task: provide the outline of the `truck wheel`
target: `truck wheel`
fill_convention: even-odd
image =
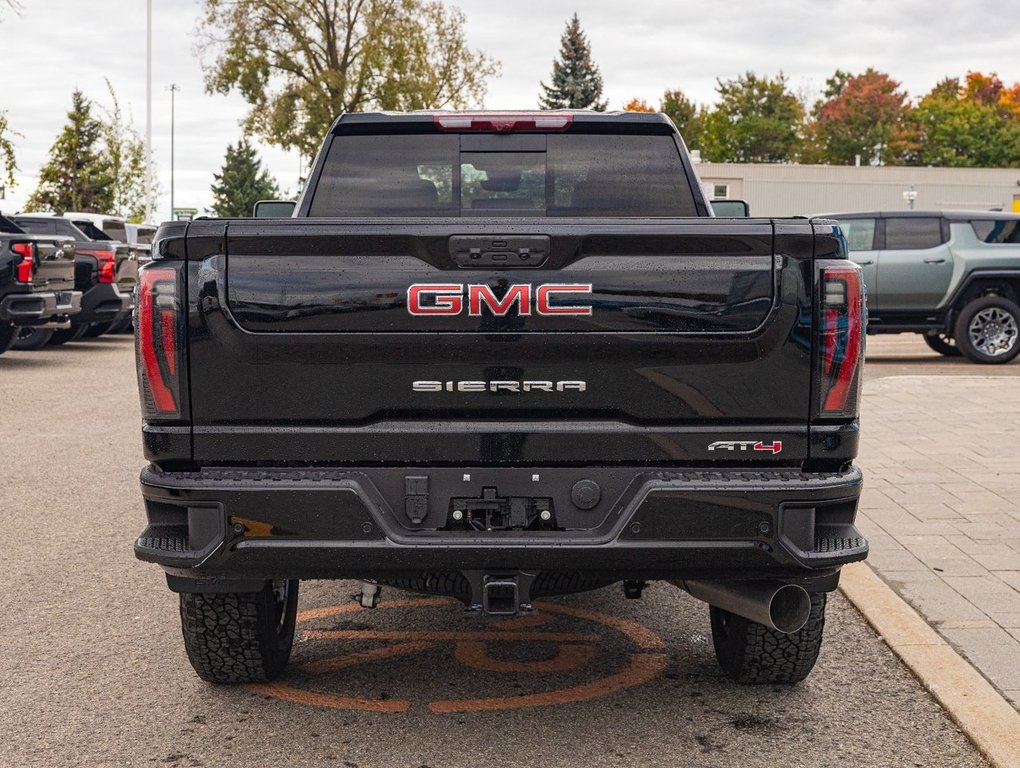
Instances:
[[[792,684],[804,680],[814,667],[822,642],[826,601],[826,592],[811,593],[811,611],[806,625],[796,633],[786,634],[711,605],[710,614],[714,648],[719,665],[727,675],[742,684],[765,684],[769,683]]]
[[[58,346],[70,342],[75,341],[81,338],[88,328],[88,325],[79,325],[66,329],[58,330],[54,332],[49,342],[50,345]]]
[[[976,363],[1001,364],[1013,360],[1020,352],[1020,307],[1015,303],[1001,296],[988,296],[972,301],[963,308],[955,324],[954,337],[963,355]]]
[[[269,681],[279,676],[289,660],[295,629],[299,582],[294,580],[267,583],[258,593],[180,593],[180,614],[186,650],[191,664],[201,679],[213,683],[245,683]]]
[[[54,332],[52,329],[25,327],[21,327],[17,329],[16,339],[13,344],[13,348],[19,350],[39,350],[49,342]]]
[[[92,324],[84,331],[83,336],[86,338],[94,338],[110,333],[114,323],[110,321],[107,322],[104,322]]]
[[[928,347],[932,350],[944,356],[951,357],[960,357],[961,353],[953,338],[944,333],[939,333],[930,335],[926,333],[923,337]]]
[[[17,334],[17,327],[9,324],[0,323],[0,354],[8,350],[15,341]]]

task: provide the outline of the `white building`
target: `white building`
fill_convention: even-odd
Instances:
[[[806,215],[823,212],[847,212],[871,210],[904,210],[910,207],[908,200],[912,192],[916,193],[912,208],[919,210],[961,209],[1020,211],[1020,169],[981,169],[889,166],[827,166],[821,165],[697,163],[695,167],[709,197],[747,200],[752,216],[783,216]]]

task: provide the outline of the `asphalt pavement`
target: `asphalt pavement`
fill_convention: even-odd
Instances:
[[[714,663],[706,607],[668,585],[654,584],[640,601],[628,601],[618,588],[552,600],[534,618],[505,622],[467,620],[453,604],[386,589],[382,607],[369,612],[351,606],[352,582],[302,583],[300,635],[288,673],[277,686],[215,687],[198,681],[186,660],[178,626],[177,605],[158,568],[135,561],[130,547],[144,520],[136,475],[143,464],[131,339],[107,337],[35,352],[10,352],[0,357],[0,562],[5,582],[0,600],[0,766],[375,766],[733,766],[951,766],[957,768],[985,765],[974,748],[841,595],[832,595],[822,656],[812,676],[798,687],[740,687],[724,678]]]

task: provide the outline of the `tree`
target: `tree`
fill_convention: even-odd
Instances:
[[[858,155],[866,162],[877,164],[901,164],[910,151],[911,138],[907,119],[910,109],[907,93],[898,89],[900,84],[885,73],[869,68],[862,74],[854,76],[839,70],[827,82],[826,99],[816,103],[812,114],[814,119],[809,131],[813,151],[810,159],[831,164],[854,164]]]
[[[786,78],[781,72],[775,79],[760,78],[750,71],[732,81],[718,81],[717,88],[720,98],[718,105],[707,115],[701,146],[705,159],[714,162],[755,162],[760,163],[789,162],[796,158],[800,144],[799,130],[804,116],[804,109],[799,99],[788,90]]]
[[[58,136],[50,151],[50,161],[41,169],[38,186],[25,205],[27,210],[79,211],[109,213],[113,206],[115,183],[113,168],[102,144],[104,133],[103,124],[92,115],[92,104],[81,91],[75,90],[72,95],[72,108],[68,113],[68,123]]]
[[[916,164],[963,167],[1020,167],[1020,118],[1012,106],[1012,95],[1018,88],[1006,89],[995,75],[985,76],[971,71],[964,86],[956,78],[942,81],[920,100],[911,117],[918,135],[916,154],[912,159]]]
[[[142,222],[147,212],[146,197],[146,159],[145,144],[129,117],[125,119],[116,94],[111,84],[107,81],[112,107],[103,110],[105,119],[103,137],[106,152],[114,179],[111,212],[134,222]],[[149,207],[154,208],[156,202],[153,198]],[[154,190],[156,171],[153,166]]]
[[[645,100],[635,97],[624,106],[624,111],[634,112],[653,113],[657,110],[649,106]]]
[[[605,111],[609,102],[602,99],[603,82],[599,69],[593,60],[588,40],[581,28],[576,12],[568,23],[561,39],[559,58],[553,61],[551,84],[540,83],[542,91],[539,100],[539,107],[544,110],[567,109],[589,109],[597,111]]]
[[[257,201],[277,198],[279,193],[277,184],[263,167],[256,150],[246,139],[242,138],[235,147],[228,144],[224,164],[220,173],[214,175],[215,182],[212,186],[214,216],[227,218],[248,217],[252,215],[253,207]]]
[[[689,148],[699,148],[706,115],[705,109],[695,104],[679,89],[665,91],[663,95],[660,106],[660,111],[668,116],[674,123]]]
[[[13,187],[16,183],[14,175],[18,168],[13,143],[10,137],[16,133],[9,127],[6,113],[0,111],[0,180],[6,181],[6,184]]]
[[[482,102],[488,78],[498,72],[498,63],[480,52],[469,50],[464,35],[464,16],[457,8],[447,9],[440,0],[202,0],[203,15],[199,24],[207,91],[226,94],[236,88],[251,106],[244,123],[247,130],[284,149],[297,148],[306,158],[314,155],[333,120],[342,113],[370,109],[393,110],[459,108]]]

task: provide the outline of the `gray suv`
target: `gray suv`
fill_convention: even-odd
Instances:
[[[862,267],[867,293],[870,333],[920,333],[931,349],[948,356],[963,355],[977,363],[1007,363],[1020,353],[1020,215],[996,212],[938,212],[906,211],[824,214],[824,218],[838,220],[846,235],[851,258]]]

